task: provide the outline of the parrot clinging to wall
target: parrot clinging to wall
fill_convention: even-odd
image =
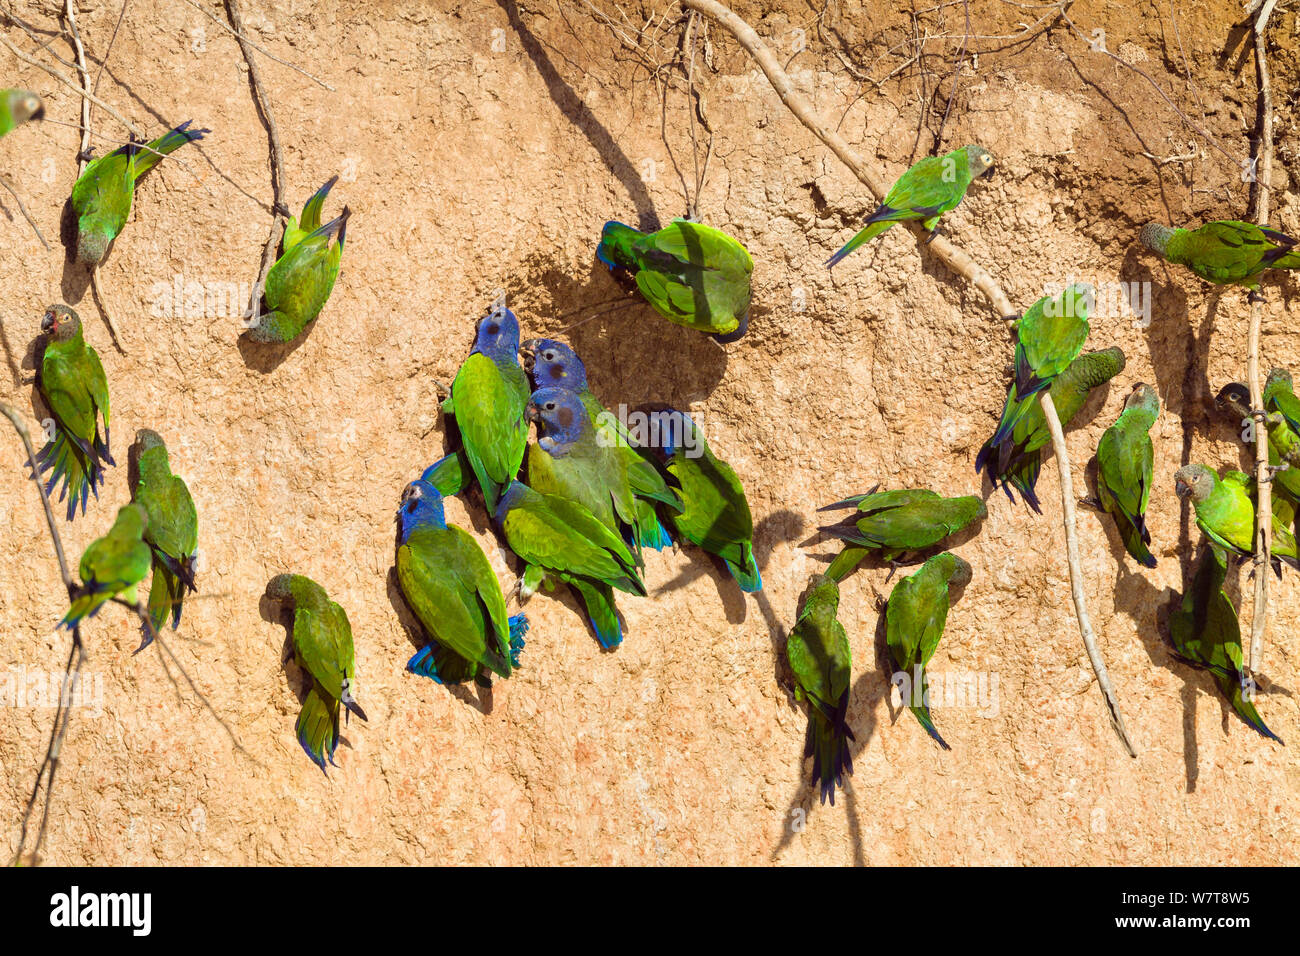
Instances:
[[[991,173],[994,162],[992,154],[983,147],[973,144],[961,147],[943,156],[925,157],[904,172],[891,188],[883,201],[868,219],[867,224],[827,261],[826,266],[831,268],[862,245],[889,229],[897,222],[919,220],[932,237],[942,214],[955,208],[963,199],[972,180]]]
[[[310,678],[311,684],[296,724],[297,737],[305,753],[326,773],[326,760],[337,766],[332,757],[338,745],[340,704],[363,721],[369,719],[356,700],[357,683],[353,637],[346,613],[341,606],[331,600],[321,586],[307,576],[281,573],[268,583],[266,597],[292,612],[291,638],[297,663]]]
[[[847,721],[851,673],[851,652],[846,632],[837,618],[839,591],[836,581],[822,574],[812,577],[787,641],[786,654],[795,678],[795,697],[808,703],[809,719],[805,757],[813,757],[813,784],[820,787],[820,802],[834,805],[835,789],[844,787],[844,777],[853,773],[850,741],[855,739]]]
[[[300,221],[290,215],[285,226],[280,256],[267,274],[263,297],[270,311],[260,316],[248,332],[249,338],[257,342],[286,343],[298,337],[309,323],[316,319],[329,298],[338,275],[351,211],[346,205],[341,214],[325,224],[320,223],[324,200],[339,177],[335,176],[322,186],[306,203]]]
[[[53,305],[44,314],[41,329],[48,337],[42,356],[36,385],[53,416],[54,428],[52,436],[36,458],[42,472],[51,471],[46,490],[47,495],[61,481],[60,500],[67,499],[66,520],[72,520],[78,508],[84,516],[88,497],[104,483],[104,467],[116,465],[109,450],[110,407],[106,376],[96,350],[84,341],[81,320],[75,311],[65,305]]]
[[[501,495],[494,516],[510,548],[526,565],[520,581],[520,597],[525,600],[548,575],[570,585],[580,595],[599,643],[606,649],[617,646],[624,638],[612,590],[646,596],[646,591],[637,571],[635,558],[621,538],[580,504],[562,496],[542,494],[517,481],[512,481]]]
[[[114,524],[107,535],[92,542],[83,553],[79,568],[82,584],[75,590],[69,609],[60,624],[71,630],[84,618],[95,615],[104,604],[119,596],[131,604],[136,604],[136,587],[148,574],[151,556],[150,549],[143,539],[149,517],[142,506],[130,504],[120,508]]]
[[[1151,539],[1146,523],[1146,513],[1153,478],[1154,452],[1149,432],[1159,413],[1159,398],[1154,388],[1140,382],[1132,390],[1117,421],[1104,432],[1097,447],[1097,489],[1099,505],[1114,519],[1121,538],[1129,555],[1145,567],[1155,567],[1157,562],[1148,547]]]
[[[502,488],[516,478],[522,464],[528,440],[528,422],[526,414],[530,392],[527,376],[518,361],[519,327],[517,319],[509,309],[501,308],[492,312],[478,323],[475,346],[460,368],[453,382],[450,395],[443,404],[444,412],[455,417],[463,444],[463,451],[480,487],[489,511],[495,511]]]
[[[1198,463],[1181,467],[1175,474],[1175,490],[1180,498],[1190,498],[1195,510],[1198,526],[1213,543],[1231,554],[1244,557],[1253,553],[1255,529],[1254,480],[1240,471],[1227,471],[1221,478],[1211,469]],[[1272,542],[1271,555],[1280,576],[1280,561],[1300,570],[1296,539],[1275,511],[1272,522]]]
[[[154,632],[160,632],[169,616],[173,630],[179,625],[185,591],[196,591],[194,564],[197,547],[197,511],[185,481],[171,471],[168,451],[160,435],[148,428],[137,431],[135,446],[136,460],[132,500],[144,507],[149,518],[143,538],[152,551],[152,579],[147,607]],[[146,627],[141,650],[153,639]]]
[[[77,219],[77,259],[92,267],[101,263],[110,245],[125,226],[131,210],[136,183],[164,157],[188,143],[201,139],[209,130],[190,130],[188,121],[163,136],[145,145],[134,141],[89,162],[74,185],[72,192],[72,206]]]
[[[740,243],[722,231],[704,224],[678,219],[662,229],[646,234],[614,220],[605,224],[596,256],[612,270],[623,270],[632,276],[638,289],[653,308],[671,322],[711,334],[721,343],[736,341],[747,332],[751,294],[752,257]]]
[[[403,594],[433,642],[416,653],[407,664],[407,670],[445,684],[471,679],[487,685],[486,671],[507,679],[517,665],[528,623],[524,614],[508,616],[500,585],[484,551],[467,532],[446,522],[442,496],[435,486],[421,479],[406,486],[397,515],[399,538],[396,567]]]
[[[950,587],[962,587],[971,580],[972,568],[966,561],[948,551],[928,559],[917,572],[903,579],[893,588],[886,607],[886,625],[887,645],[896,669],[907,678],[900,686],[909,689],[903,700],[930,736],[945,750],[951,749],[936,730],[930,712],[928,700],[929,685],[925,668],[936,649],[944,631],[950,602]]]

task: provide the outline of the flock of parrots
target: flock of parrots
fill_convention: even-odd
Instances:
[[[719,558],[744,592],[761,590],[750,509],[736,472],[713,454],[690,416],[670,408],[650,408],[652,443],[632,433],[589,389],[583,363],[568,344],[546,338],[522,341],[518,319],[501,305],[477,323],[475,340],[442,406],[460,443],[403,490],[398,511],[396,569],[403,595],[428,638],[406,669],[444,683],[508,678],[519,665],[528,619],[507,613],[507,596],[477,540],[445,519],[443,500],[476,487],[505,544],[523,563],[516,590],[520,604],[542,586],[569,585],[603,649],[615,648],[624,637],[614,592],[645,597],[643,551],[686,541]],[[808,755],[824,803],[852,770],[848,714],[851,663],[848,638],[837,618],[840,582],[868,557],[895,566],[920,563],[920,569],[897,582],[885,605],[887,648],[897,669],[921,678],[906,704],[936,743],[949,750],[930,716],[925,670],[943,634],[953,590],[971,581],[971,566],[942,545],[987,513],[979,496],[944,497],[928,489],[873,490],[822,508],[852,513],[821,530],[843,541],[841,552],[804,592],[786,647],[798,697],[809,710]],[[197,513],[184,480],[171,472],[166,445],[155,431],[140,429],[132,446],[131,498],[107,534],[86,547],[64,625],[71,628],[116,597],[134,603],[136,587],[152,572],[142,648],[165,626],[178,627],[185,595],[196,589]],[[1090,393],[1124,371],[1126,357],[1118,347],[1084,353],[1093,289],[1077,283],[1037,302],[1015,322],[1014,376],[998,426],[976,459],[976,470],[1038,513],[1036,482],[1050,434],[1038,399],[1048,389],[1064,426],[1082,409]],[[680,219],[649,235],[613,221],[605,225],[596,256],[668,320],[732,342],[747,331],[753,262],[741,243],[715,228]],[[1175,473],[1176,494],[1190,499],[1209,547],[1169,624],[1171,644],[1183,659],[1210,670],[1237,712],[1258,732],[1275,740],[1246,692],[1237,614],[1223,589],[1229,558],[1253,553],[1254,478],[1193,463]],[[37,384],[56,426],[37,460],[49,494],[57,485],[70,522],[102,488],[111,457],[108,382],[72,308],[55,304],[45,314]],[[366,719],[357,699],[353,640],[345,611],[307,576],[281,574],[269,582],[265,596],[291,613],[294,655],[311,682],[295,729],[302,748],[322,770],[334,760],[341,709]],[[286,343],[303,334],[324,307],[338,275],[349,211],[321,224],[331,179],[285,227],[280,257],[267,275],[264,310],[247,333],[256,342]],[[1155,389],[1138,382],[1098,444],[1096,506],[1112,517],[1127,553],[1140,565],[1155,567],[1145,518],[1153,475],[1152,427],[1160,411]],[[1274,230],[1238,221],[1217,221],[1192,230],[1146,225],[1140,243],[1207,280],[1257,290],[1264,270],[1300,268],[1298,242]],[[78,260],[96,267],[128,221],[137,180],[169,153],[204,135],[185,124],[148,144],[133,142],[89,163],[73,188]],[[918,220],[934,235],[940,216],[960,204],[971,182],[994,169],[990,151],[971,145],[917,163],[902,175],[862,229],[826,263],[831,267],[897,222]],[[1300,406],[1286,370],[1276,369],[1264,394],[1270,458],[1276,469],[1273,555],[1300,569],[1292,527],[1300,501],[1300,462]],[[39,96],[20,90],[0,90],[0,136],[43,114]],[[1252,416],[1246,386],[1233,382],[1217,396],[1224,414],[1240,422]]]

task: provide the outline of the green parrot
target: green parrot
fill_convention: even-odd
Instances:
[[[670,408],[653,411],[649,417],[649,431],[653,439],[652,445],[665,459],[667,472],[676,485],[685,508],[679,513],[668,518],[679,536],[721,559],[743,592],[752,593],[762,590],[761,575],[753,549],[753,520],[743,486],[734,470],[712,453],[702,433],[688,414]]]
[[[948,551],[928,559],[918,571],[900,581],[891,593],[886,606],[886,624],[887,646],[898,673],[906,676],[899,686],[907,690],[903,700],[930,736],[945,750],[951,749],[935,728],[929,709],[929,685],[925,669],[943,634],[950,603],[950,587],[962,587],[971,580],[972,568],[966,561]]]
[[[527,410],[528,417],[537,423],[540,438],[527,449],[528,486],[539,493],[568,498],[581,504],[614,533],[631,542],[638,566],[642,566],[639,541],[648,533],[637,524],[641,516],[629,482],[626,461],[617,446],[600,441],[581,399],[576,392],[557,388],[540,388],[532,394]]]
[[[1296,432],[1300,432],[1300,401],[1294,393],[1292,375],[1284,368],[1275,368],[1270,371],[1265,383],[1262,396],[1266,410],[1277,412],[1283,416],[1291,429]]]
[[[72,521],[79,507],[84,516],[88,497],[93,493],[96,497],[104,479],[104,467],[116,465],[109,451],[110,406],[106,377],[96,349],[84,342],[81,320],[75,311],[65,305],[52,305],[44,314],[40,329],[48,336],[39,367],[37,386],[54,419],[54,433],[36,458],[42,473],[51,471],[46,487],[47,496],[60,481],[60,500],[67,499],[66,519]],[[103,426],[102,439],[98,428],[101,419]]]
[[[197,547],[197,511],[185,481],[171,472],[168,452],[161,436],[148,428],[137,431],[135,446],[137,466],[131,491],[133,500],[144,507],[149,519],[144,539],[152,551],[152,579],[147,608],[155,632],[160,632],[169,616],[173,630],[179,625],[185,591],[196,591],[194,566]],[[153,638],[145,627],[143,641],[137,652],[147,646]]]
[[[151,552],[143,537],[149,518],[142,505],[130,504],[120,508],[114,524],[107,535],[92,542],[83,553],[79,568],[82,584],[74,590],[70,608],[60,623],[70,630],[78,626],[84,618],[95,615],[104,604],[119,596],[131,604],[136,603],[136,588],[149,572]]]
[[[1175,474],[1175,490],[1180,498],[1190,498],[1196,513],[1198,526],[1214,544],[1237,556],[1247,556],[1253,553],[1255,525],[1254,480],[1240,471],[1227,471],[1221,478],[1211,469],[1198,463],[1181,467]],[[1296,540],[1283,519],[1274,511],[1272,525],[1273,540],[1271,554],[1280,575],[1280,566],[1275,562],[1284,562],[1300,570],[1300,559],[1297,555]]]
[[[1139,382],[1132,390],[1117,421],[1104,432],[1097,447],[1097,483],[1098,501],[1102,509],[1112,516],[1127,551],[1136,561],[1147,567],[1156,567],[1157,561],[1149,551],[1150,535],[1146,523],[1146,513],[1153,476],[1154,454],[1149,431],[1159,414],[1160,404],[1155,388]]]
[[[43,102],[37,94],[25,90],[15,89],[0,89],[0,138],[26,122],[43,119],[45,114]]]
[[[598,443],[615,447],[625,463],[630,487],[636,499],[637,545],[658,550],[672,545],[672,540],[656,512],[658,505],[680,515],[684,506],[680,497],[667,483],[659,468],[644,453],[644,443],[636,440],[622,420],[607,410],[588,386],[585,366],[569,345],[552,339],[532,339],[521,344],[520,350],[526,368],[532,376],[535,389],[552,387],[570,390],[578,395],[596,430]]]
[[[1147,223],[1138,234],[1141,244],[1172,263],[1184,265],[1203,279],[1215,284],[1235,284],[1258,292],[1262,273],[1268,269],[1300,269],[1300,250],[1295,239],[1267,227],[1233,220],[1211,221],[1197,229],[1169,228],[1156,223]]]
[[[752,259],[744,247],[725,232],[703,224],[679,219],[662,229],[646,234],[614,220],[605,224],[597,251],[598,258],[612,270],[623,270],[632,275],[638,289],[655,310],[673,323],[711,334],[722,344],[738,340],[747,332],[751,294]]]
[[[809,718],[805,756],[813,758],[813,785],[820,785],[820,802],[834,804],[836,787],[844,788],[844,777],[853,773],[850,744],[855,738],[847,722],[851,672],[851,652],[846,632],[837,618],[839,591],[836,581],[824,575],[815,575],[810,582],[786,645],[786,655],[795,676],[795,699],[808,702]]]
[[[455,496],[460,493],[473,477],[472,468],[463,449],[457,449],[425,469],[420,480],[434,486],[443,498]]]
[[[1054,380],[1068,368],[1078,355],[1089,333],[1088,316],[1096,295],[1093,288],[1084,282],[1068,286],[1057,299],[1046,296],[1037,301],[1015,324],[1015,377],[1009,389],[1003,413],[994,434],[977,455],[975,466],[978,473],[987,466],[991,475],[1005,475],[1017,450],[1015,434],[1036,405],[1041,416],[1038,393],[1051,387]]]
[[[1279,394],[1283,386],[1280,378],[1274,378],[1280,372],[1289,381],[1289,373],[1275,368],[1264,390],[1265,422],[1268,438],[1270,466],[1278,469],[1274,474],[1274,490],[1283,493],[1293,505],[1300,504],[1300,438],[1290,420],[1279,408],[1279,402],[1287,405],[1287,395]],[[1248,385],[1234,381],[1223,387],[1215,398],[1216,405],[1243,432],[1253,419]],[[1280,467],[1285,461],[1286,467]]]
[[[335,175],[306,202],[300,221],[290,215],[285,226],[280,256],[267,274],[263,297],[270,311],[258,316],[256,324],[249,328],[247,336],[254,341],[268,343],[287,343],[298,337],[309,323],[316,319],[329,298],[338,275],[351,211],[346,205],[338,217],[322,225],[321,215],[325,199],[339,177]],[[336,236],[338,241],[331,245],[331,239]]]
[[[341,606],[331,600],[320,585],[304,575],[282,574],[271,579],[266,590],[266,598],[293,612],[291,636],[296,662],[311,679],[311,685],[296,724],[296,732],[300,744],[311,760],[326,772],[326,760],[338,767],[333,758],[339,739],[339,718],[340,704],[365,722],[368,718],[355,699],[357,685],[353,637],[346,613]]]
[[[1171,613],[1168,626],[1170,643],[1178,656],[1194,666],[1209,670],[1221,692],[1238,715],[1263,736],[1283,744],[1282,740],[1265,725],[1253,702],[1245,692],[1250,680],[1244,673],[1242,641],[1238,619],[1233,604],[1223,589],[1227,571],[1226,554],[1212,543],[1205,548],[1197,571],[1178,608]]]
[[[829,269],[861,246],[887,230],[898,222],[920,220],[933,239],[941,214],[953,209],[963,200],[970,185],[976,178],[991,174],[994,161],[992,154],[983,147],[971,143],[942,156],[925,157],[911,167],[898,179],[862,229],[825,263]]]
[[[78,219],[77,256],[79,261],[93,267],[101,263],[110,245],[125,226],[131,210],[136,183],[166,155],[193,141],[201,139],[211,130],[190,130],[188,121],[146,145],[133,141],[106,155],[90,161],[74,185],[71,200],[73,210]]]
[[[847,545],[825,573],[837,581],[842,580],[872,551],[878,551],[883,561],[894,563],[905,554],[931,548],[988,513],[984,503],[978,496],[942,497],[929,489],[906,489],[880,492],[874,489],[868,493],[851,497],[819,509],[825,511],[854,507],[856,514],[834,525],[823,526],[820,530],[847,541]]]
[[[482,492],[489,511],[495,510],[502,489],[517,477],[527,448],[529,425],[526,412],[530,393],[528,379],[518,360],[519,328],[517,319],[508,308],[496,309],[478,323],[475,346],[458,371],[443,407],[444,412],[455,417],[463,444],[463,450]]]
[[[1051,444],[1051,437],[1041,405],[1036,402],[1030,404],[1011,432],[1012,448],[1005,471],[998,472],[995,461],[988,461],[989,476],[995,488],[1000,485],[1014,503],[1013,487],[1029,507],[1041,515],[1041,508],[1035,489],[1042,462],[1040,451]],[[1064,430],[1084,406],[1092,390],[1106,383],[1126,368],[1126,359],[1120,347],[1080,354],[1052,383],[1050,393]]]
[[[542,494],[515,480],[501,494],[494,516],[511,550],[526,564],[520,583],[520,599],[529,597],[547,574],[574,587],[585,605],[589,621],[601,645],[607,649],[617,646],[624,636],[614,601],[613,588],[640,596],[646,595],[634,557],[622,539],[579,503],[560,496]]]
[[[517,665],[528,623],[525,615],[508,616],[500,585],[486,555],[471,535],[445,520],[442,495],[434,485],[422,479],[407,485],[397,516],[399,535],[396,567],[403,594],[433,642],[416,653],[407,664],[407,670],[442,683],[474,679],[487,686],[487,671],[507,679]]]

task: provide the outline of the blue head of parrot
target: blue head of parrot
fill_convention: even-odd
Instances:
[[[544,434],[539,440],[539,445],[550,454],[561,457],[581,437],[590,425],[590,420],[578,394],[567,389],[551,387],[546,387],[535,390],[530,397],[526,415],[537,424]]]
[[[528,340],[521,345],[521,350],[526,356],[526,361],[537,388],[555,387],[580,392],[586,390],[587,382],[584,364],[571,347],[557,340],[541,338]]]
[[[479,322],[474,350],[485,355],[494,361],[516,363],[519,346],[520,331],[518,321],[513,313],[507,308],[501,307],[492,311]]]
[[[401,531],[400,538],[403,543],[417,527],[430,526],[445,530],[446,526],[442,495],[434,485],[421,479],[410,483],[404,490],[397,516]]]

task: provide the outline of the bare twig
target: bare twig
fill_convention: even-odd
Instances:
[[[786,106],[811,131],[882,201],[887,192],[843,138],[825,126],[805,96],[797,90],[760,37],[746,22],[716,0],[680,0],[685,7],[707,14],[728,30],[759,65]],[[1130,754],[1136,753],[1127,735],[1113,689],[1097,646],[1086,608],[1079,558],[1069,458],[1058,416],[1049,396],[1043,395],[1042,406],[1051,426],[1054,450],[1061,475],[1062,493],[1070,500],[1064,501],[1063,514],[1072,592],[1081,635],[1111,716],[1113,726]],[[1001,317],[1015,319],[1010,301],[993,277],[964,252],[943,237],[935,237],[929,245],[930,250],[954,272],[964,277],[980,290]],[[918,223],[908,223],[918,240],[925,233]]]
[[[31,227],[46,250],[51,250],[49,245],[36,223],[26,208],[14,185],[10,183],[6,175],[0,173],[0,186],[10,193],[20,212]]]
[[[86,62],[85,53],[76,19],[75,0],[66,0],[65,11],[76,55],[76,66],[81,78],[81,135],[80,148],[77,155],[79,174],[84,173],[88,160],[91,132],[91,107],[92,85]],[[92,291],[109,330],[114,345],[121,353],[126,354],[121,337],[109,308],[107,298],[99,284],[98,267],[94,265],[91,269]],[[107,61],[106,55],[100,66]]]
[[[1268,610],[1268,581],[1270,566],[1272,519],[1271,496],[1271,475],[1269,470],[1267,432],[1263,407],[1259,360],[1263,307],[1262,295],[1251,295],[1251,316],[1248,337],[1248,382],[1255,425],[1254,432],[1257,494],[1256,511],[1256,545],[1254,555],[1254,592],[1250,649],[1248,668],[1251,679],[1255,679],[1261,665]],[[1260,226],[1268,224],[1273,146],[1273,114],[1270,77],[1267,63],[1265,30],[1274,6],[1273,0],[1265,0],[1254,23],[1254,49],[1260,101],[1260,134],[1257,140],[1254,160],[1256,176],[1255,219]]]
[[[333,86],[294,64],[280,58],[254,43],[248,37],[243,27],[242,16],[236,23],[237,12],[232,15],[230,24],[225,23],[192,0],[183,0],[188,4],[206,16],[223,29],[235,36],[239,43],[251,70],[254,63],[249,50],[254,50],[266,57],[304,76],[330,92],[337,92]],[[227,10],[230,14],[231,3],[226,3]]]
[[[101,59],[92,88],[92,92],[97,94],[99,83],[114,45],[125,16],[130,0],[123,0],[123,4],[108,45]]]
[[[963,4],[965,19],[965,29],[956,67],[954,69],[950,90],[943,118],[935,138],[934,152],[938,153],[942,145],[942,137],[954,101],[956,97],[962,71],[965,61],[970,29],[970,21],[969,0],[963,0]]]
[[[1040,391],[1039,401],[1051,434],[1060,476],[1062,503],[1072,598],[1082,639],[1100,689],[1106,702],[1114,729],[1130,755],[1136,757],[1136,751],[1128,735],[1104,661],[1097,644],[1086,605],[1076,529],[1075,502],[1070,464],[1063,429],[1049,390]]]
[[[272,179],[273,201],[272,205],[273,219],[268,240],[265,245],[258,279],[253,288],[245,319],[251,322],[257,318],[268,274],[275,260],[275,254],[289,214],[283,201],[284,165],[278,129],[263,87],[257,62],[252,52],[257,48],[245,38],[242,15],[238,0],[224,0],[233,31],[239,43],[249,70],[250,82],[254,92],[256,104],[268,133]]]

